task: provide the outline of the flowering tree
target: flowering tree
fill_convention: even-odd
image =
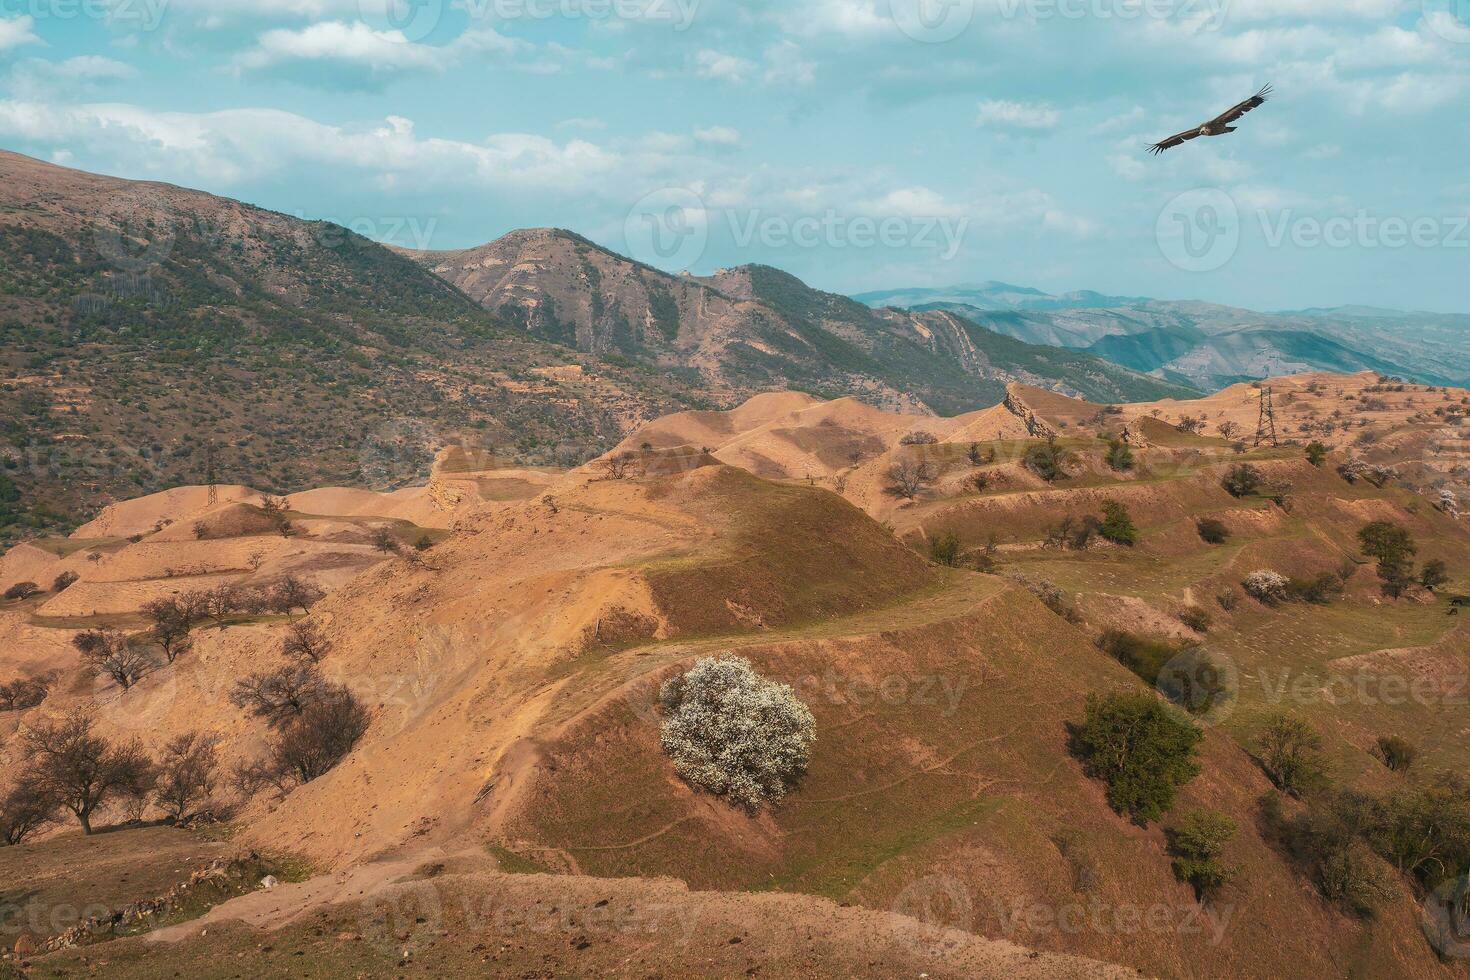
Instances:
[[[661,729],[663,749],[673,758],[676,773],[693,785],[752,809],[767,801],[779,800],[805,770],[815,733],[814,717],[788,685],[761,678],[745,658],[701,659],[691,670],[664,683],[659,696],[666,716]]]

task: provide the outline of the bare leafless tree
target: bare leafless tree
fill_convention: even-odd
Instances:
[[[19,844],[46,824],[52,821],[60,808],[58,803],[30,781],[22,781],[13,786],[0,800],[0,846],[13,846]]]
[[[290,616],[298,607],[304,613],[309,611],[311,606],[324,595],[321,589],[293,575],[285,575],[269,592],[269,607],[272,611]]]
[[[285,665],[270,671],[250,674],[238,680],[230,694],[231,703],[264,719],[273,726],[281,726],[304,711],[306,707],[324,695],[330,687],[312,664],[295,663]]]
[[[93,673],[111,677],[125,692],[157,666],[152,652],[141,637],[126,635],[113,629],[83,632],[73,638],[73,643],[81,655],[84,662]]]
[[[159,775],[153,798],[175,823],[183,821],[195,805],[207,801],[213,793],[218,762],[216,736],[186,731],[165,743],[158,765]]]
[[[929,463],[911,460],[900,460],[890,467],[887,474],[890,484],[887,489],[891,494],[909,499],[913,499],[932,484],[935,478],[933,467]]]
[[[76,710],[56,720],[43,721],[28,730],[23,738],[30,758],[20,780],[76,816],[85,834],[92,834],[92,818],[101,807],[111,800],[143,797],[153,788],[157,772],[139,744],[115,745],[93,732],[95,719],[84,711]]]
[[[323,636],[315,625],[307,621],[298,621],[289,626],[282,644],[282,653],[289,659],[316,664],[320,662],[331,650],[331,643]]]
[[[190,633],[195,621],[191,611],[176,598],[166,597],[153,600],[144,604],[142,611],[153,625],[150,635],[162,650],[167,663],[173,663],[179,655],[188,651],[192,645]]]

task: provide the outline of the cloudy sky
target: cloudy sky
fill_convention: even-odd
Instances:
[[[333,219],[373,237],[422,248],[476,245],[517,227],[558,225],[665,268],[704,271],[749,261],[772,263],[835,292],[999,280],[1045,288],[1208,300],[1272,310],[1353,303],[1470,313],[1470,0],[594,0],[0,0],[0,146],[83,169],[189,185],[304,217]],[[1143,147],[1220,111],[1270,82],[1277,94],[1227,138],[1197,140],[1155,159]]]

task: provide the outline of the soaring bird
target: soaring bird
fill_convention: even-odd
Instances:
[[[1255,95],[1239,103],[1220,115],[1202,124],[1198,127],[1178,133],[1148,147],[1149,152],[1157,154],[1200,136],[1218,136],[1235,131],[1236,127],[1228,124],[1237,120],[1246,113],[1266,102],[1272,92],[1272,87],[1268,82]]]

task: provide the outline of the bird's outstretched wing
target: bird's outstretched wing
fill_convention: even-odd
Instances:
[[[1264,103],[1272,93],[1272,86],[1268,83],[1257,93],[1248,99],[1244,100],[1214,119],[1213,123],[1223,125],[1235,121],[1248,112]]]
[[[1155,154],[1160,154],[1166,150],[1180,145],[1184,142],[1195,138],[1200,135],[1198,127],[1181,132],[1148,147],[1148,151]]]

